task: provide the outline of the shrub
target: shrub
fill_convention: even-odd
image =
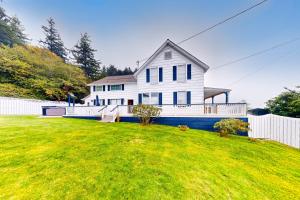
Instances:
[[[133,112],[134,116],[138,117],[139,118],[142,125],[147,125],[151,123],[152,119],[159,116],[161,111],[161,109],[157,107],[151,105],[147,105],[141,104],[133,107]]]
[[[178,128],[182,131],[186,131],[190,128],[186,125],[179,125]]]
[[[237,132],[245,132],[251,129],[247,128],[249,127],[249,123],[243,121],[238,119],[222,119],[221,121],[217,122],[214,124],[214,128],[218,130],[220,134],[221,137],[226,137],[230,134],[237,134]]]

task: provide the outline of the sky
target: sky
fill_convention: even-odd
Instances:
[[[167,39],[178,42],[260,1],[258,0],[180,0],[116,0],[112,1],[96,0],[4,0],[0,5],[11,15],[16,15],[21,21],[32,44],[38,44],[37,41],[44,38],[41,26],[46,24],[46,20],[50,17],[54,18],[58,29],[66,47],[71,48],[77,43],[81,33],[87,32],[91,37],[93,47],[98,50],[95,56],[105,65],[114,64],[117,68],[136,67],[136,61],[152,55],[157,48]],[[246,101],[252,108],[265,106],[265,102],[284,91],[284,87],[294,88],[300,84],[300,40],[289,44],[264,54],[215,70],[213,68],[220,65],[295,38],[300,37],[300,0],[270,0],[260,6],[234,19],[180,45],[180,46],[212,68],[205,74],[205,86],[212,87],[231,88],[230,102]],[[225,96],[219,96],[216,102],[224,102]]]

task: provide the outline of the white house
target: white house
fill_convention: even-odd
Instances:
[[[228,99],[229,89],[204,87],[204,75],[210,67],[171,41],[167,39],[161,46],[138,70],[134,75],[114,76],[110,76],[96,81],[89,84],[90,88],[90,95],[83,99],[86,106],[96,106],[109,107],[111,112],[118,108],[118,113],[125,116],[130,114],[130,109],[125,108],[133,105],[142,104],[151,104],[160,106],[162,109],[162,116],[199,116],[207,114],[222,115],[236,115],[240,116],[246,114],[246,104],[229,104]],[[225,104],[214,104],[214,97],[221,94],[224,94]],[[211,103],[204,103],[207,98],[212,98]]]

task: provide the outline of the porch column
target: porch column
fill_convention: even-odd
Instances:
[[[69,94],[68,96],[68,105],[70,108],[71,104],[71,98]]]
[[[212,99],[211,103],[214,104],[214,96],[212,96],[211,101]]]
[[[229,92],[225,92],[225,101],[227,105],[229,102]]]
[[[75,107],[75,97],[72,98],[73,103],[73,107]]]

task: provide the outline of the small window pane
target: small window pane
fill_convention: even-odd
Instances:
[[[122,89],[122,85],[111,85],[110,88],[111,86],[111,91],[123,90]]]
[[[158,69],[156,68],[151,68],[150,71],[150,78],[151,84],[157,84],[158,82]]]
[[[96,86],[95,89],[95,91],[102,91],[103,89],[103,87],[101,86]]]
[[[158,105],[159,103],[159,94],[157,93],[151,93],[151,104],[153,104]]]
[[[110,105],[121,105],[121,99],[110,99]]]
[[[142,100],[143,104],[149,104],[150,102],[150,98],[149,93],[143,93],[143,102]]]
[[[177,78],[178,82],[185,82],[186,80],[186,66],[184,65],[179,65],[177,71],[177,76],[178,76]]]
[[[187,92],[183,91],[177,93],[177,98],[178,104],[187,104]]]

